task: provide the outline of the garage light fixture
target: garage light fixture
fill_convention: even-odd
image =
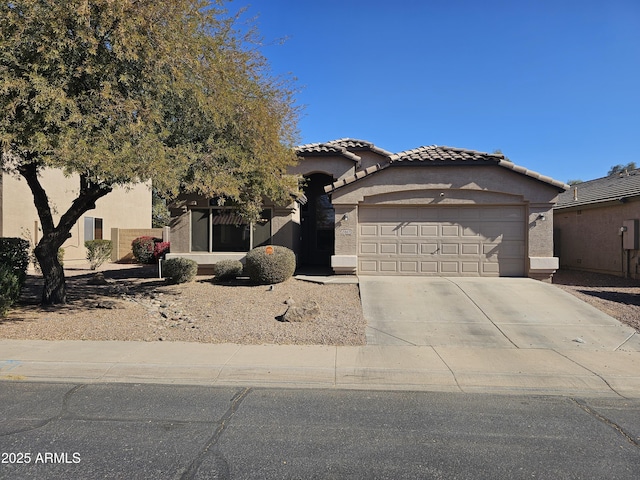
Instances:
[[[541,221],[545,221],[546,219],[546,215],[544,213],[540,213],[537,218],[537,219]]]

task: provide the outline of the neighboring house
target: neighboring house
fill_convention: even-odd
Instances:
[[[241,225],[231,209],[218,207],[215,200],[193,196],[182,197],[172,210],[173,217],[170,236],[172,256],[190,257],[202,265],[209,265],[226,258],[242,259],[249,249],[271,243],[287,246],[296,252],[299,265],[331,267],[335,273],[366,275],[503,276],[527,276],[548,281],[559,265],[553,254],[553,207],[559,193],[569,188],[565,184],[513,164],[500,155],[447,147],[429,146],[394,154],[361,140],[341,139],[330,142],[304,145],[297,148],[300,163],[288,172],[305,176],[304,197],[286,206],[277,206],[266,201],[262,221],[255,226]]]
[[[71,230],[71,237],[64,244],[64,262],[66,266],[86,261],[85,240],[100,239],[111,239],[111,228],[151,228],[152,195],[148,184],[138,184],[127,188],[117,188],[96,202],[96,208],[85,213]],[[34,244],[40,240],[42,233],[39,219],[35,208],[32,194],[23,178],[3,172],[0,177],[0,237],[17,237],[29,240]],[[48,169],[42,172],[41,181],[49,198],[55,220],[69,208],[79,189],[79,179],[77,175],[65,176],[60,170]]]
[[[640,170],[634,170],[577,184],[568,191],[560,195],[554,211],[555,220],[554,233],[556,252],[560,259],[561,268],[585,270],[635,278],[640,278],[640,255],[638,241],[638,225],[640,218]]]

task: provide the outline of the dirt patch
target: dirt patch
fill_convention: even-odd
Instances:
[[[194,282],[180,285],[167,285],[155,276],[157,271],[154,267],[123,265],[102,270],[105,281],[97,285],[93,284],[94,272],[82,269],[67,270],[68,304],[64,306],[44,308],[38,305],[43,278],[30,274],[20,304],[0,321],[0,338],[19,339],[72,340],[182,341],[212,343],[269,344],[363,345],[365,341],[365,325],[357,285],[322,285],[294,279],[272,286],[255,286],[245,282],[216,284],[211,276],[198,276]],[[321,312],[315,320],[302,323],[290,323],[279,321],[287,308],[285,301],[291,299],[297,303],[316,301]]]
[[[554,285],[574,295],[578,298],[635,329],[640,332],[640,281],[615,276],[589,272],[566,270],[560,270],[554,275],[553,280]]]

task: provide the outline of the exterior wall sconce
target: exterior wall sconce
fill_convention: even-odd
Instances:
[[[346,213],[342,216],[342,220],[345,221],[349,221],[349,217],[348,213]]]
[[[540,213],[537,218],[537,219],[541,221],[545,221],[546,219],[546,215],[544,213]]]

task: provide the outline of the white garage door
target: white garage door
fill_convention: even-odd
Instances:
[[[475,207],[373,207],[359,207],[358,273],[362,275],[423,275],[446,276],[525,276],[525,220],[524,207],[514,206]]]

